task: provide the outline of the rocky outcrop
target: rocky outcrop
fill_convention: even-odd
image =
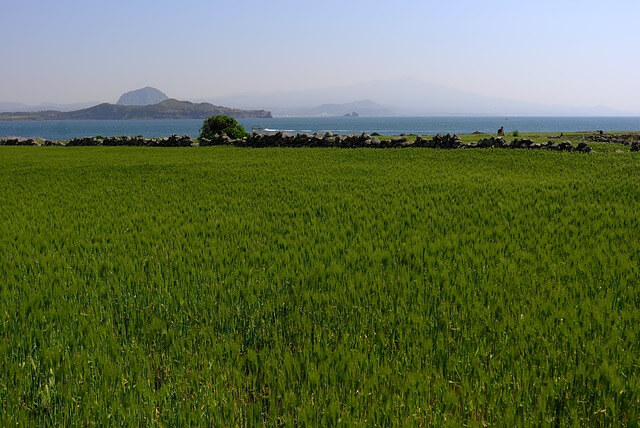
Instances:
[[[135,106],[143,106],[156,104],[168,99],[168,97],[161,91],[155,88],[146,86],[147,87],[127,92],[121,96],[116,104],[118,105]]]

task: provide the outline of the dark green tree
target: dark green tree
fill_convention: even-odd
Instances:
[[[245,130],[234,118],[223,115],[219,115],[217,116],[210,117],[204,121],[199,138],[203,138],[212,139],[215,134],[221,135],[223,133],[234,139],[239,139],[248,135]]]

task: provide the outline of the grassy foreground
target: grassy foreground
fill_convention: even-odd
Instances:
[[[517,150],[392,150],[195,148],[191,149],[2,147],[0,153],[0,420],[2,424],[140,425],[349,424],[500,424],[639,424],[640,407],[640,156],[630,153],[583,154]]]

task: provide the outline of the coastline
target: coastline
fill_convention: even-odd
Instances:
[[[355,118],[330,117],[326,118],[277,117],[268,119],[237,119],[246,130],[262,129],[266,132],[276,132],[280,131],[293,134],[307,134],[331,132],[342,135],[369,133],[377,133],[383,136],[391,136],[403,134],[430,135],[453,133],[460,135],[476,132],[493,135],[502,126],[507,134],[517,130],[521,133],[540,132],[560,133],[601,131],[608,132],[624,132],[640,130],[640,118],[628,117],[484,117],[365,117]],[[149,138],[168,137],[172,134],[198,136],[202,123],[202,119],[140,120],[87,120],[26,121],[0,122],[0,137],[15,136],[60,140],[101,135],[103,136],[142,135]]]

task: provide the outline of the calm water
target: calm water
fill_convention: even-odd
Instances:
[[[366,132],[377,132],[383,135],[411,134],[434,135],[438,133],[470,133],[476,131],[495,133],[500,126],[504,126],[506,131],[534,132],[607,131],[621,131],[640,130],[640,117],[440,117],[393,117],[375,118],[371,117],[353,118],[294,118],[244,119],[239,121],[249,132],[254,127],[263,127],[265,132],[280,130],[292,133],[309,133],[330,131],[339,134],[348,134]],[[0,137],[7,136],[38,137],[50,139],[67,139],[77,137],[103,135],[101,136],[140,135],[148,137],[159,137],[173,134],[197,136],[203,120],[78,120],[76,121],[36,121],[0,122]]]

